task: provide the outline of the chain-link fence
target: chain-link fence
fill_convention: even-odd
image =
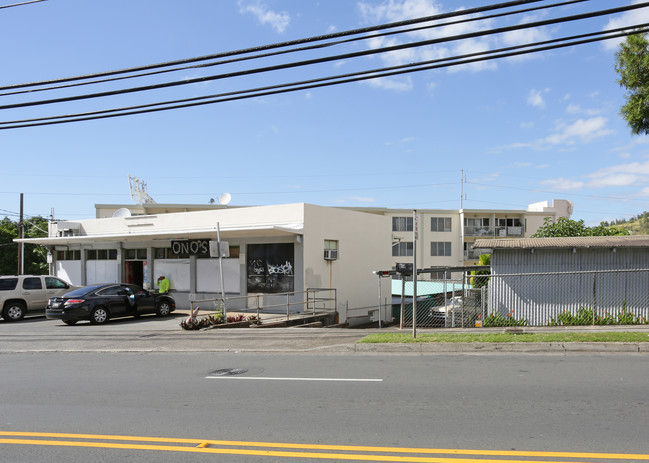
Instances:
[[[456,327],[463,328],[476,326],[476,322],[484,318],[485,310],[485,301],[486,291],[482,288],[471,288],[461,281],[447,280],[439,280],[432,283],[438,283],[445,289],[441,292],[434,293],[418,297],[416,311],[416,326],[424,328],[452,328]],[[412,327],[413,321],[413,302],[407,302],[403,308],[403,327]],[[401,315],[401,306],[396,303],[393,307],[393,319],[400,320]]]
[[[513,324],[536,326],[560,325],[613,324],[633,324],[646,323],[649,318],[649,269],[636,269],[631,270],[520,274],[491,275],[488,282],[487,315],[493,320],[508,319]]]
[[[480,326],[542,326],[640,324],[649,323],[649,269],[636,269],[632,270],[567,272],[466,276],[465,282],[445,280],[445,291],[417,298],[416,325],[423,328],[462,328]],[[410,301],[403,306],[403,327],[413,327],[413,305]],[[393,317],[398,321],[401,316],[401,306],[396,303],[393,307]]]

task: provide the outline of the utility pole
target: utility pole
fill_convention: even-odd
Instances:
[[[18,244],[18,251],[17,274],[21,276],[24,272],[24,245],[21,241]],[[18,230],[18,235],[19,239],[24,239],[24,232],[23,209],[23,202],[24,196],[22,192],[20,195],[20,208]]]
[[[412,306],[413,320],[412,334],[413,338],[416,338],[416,327],[417,319],[416,321],[417,301],[417,250],[418,228],[418,217],[417,210],[413,210],[413,270],[412,274],[413,278],[413,302]]]
[[[464,171],[462,168],[461,173],[461,188],[460,207],[461,211],[463,208],[463,200],[465,199],[464,188],[464,184],[466,181],[466,177],[464,173]]]

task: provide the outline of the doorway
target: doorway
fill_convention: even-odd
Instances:
[[[125,261],[125,283],[134,285],[143,286],[144,280],[144,261],[138,260],[132,261]]]

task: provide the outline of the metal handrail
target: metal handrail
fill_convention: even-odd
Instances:
[[[307,288],[307,291],[299,291],[279,293],[265,293],[242,296],[236,296],[221,298],[197,299],[190,301],[190,305],[192,312],[195,310],[195,304],[210,302],[216,303],[221,302],[224,312],[224,316],[226,314],[228,302],[234,302],[242,300],[246,300],[246,307],[242,309],[229,309],[241,312],[256,311],[258,319],[261,312],[280,307],[286,307],[286,316],[289,320],[291,312],[291,307],[300,306],[304,306],[303,313],[307,313],[311,308],[314,315],[317,310],[328,312],[335,312],[337,305],[337,292],[336,288]],[[286,296],[286,303],[261,304],[261,297],[268,296],[279,297]],[[304,299],[297,301],[291,301],[291,297],[295,297],[297,295],[305,295]],[[328,297],[316,296],[320,292],[325,292],[334,293]],[[333,302],[333,308],[327,308],[327,302]],[[323,303],[322,307],[318,309],[318,303]],[[250,300],[253,299],[253,306],[251,307]]]

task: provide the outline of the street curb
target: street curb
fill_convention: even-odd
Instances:
[[[356,343],[354,352],[401,353],[472,353],[485,352],[522,353],[553,352],[566,353],[570,352],[623,353],[649,353],[649,343],[641,342],[622,343],[608,342],[578,342],[556,343],[441,343],[427,342],[425,343]]]

